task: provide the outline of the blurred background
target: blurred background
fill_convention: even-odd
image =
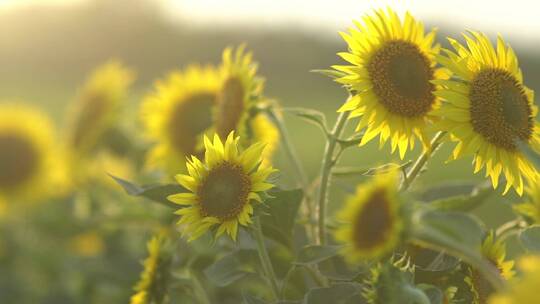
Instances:
[[[498,32],[514,47],[524,74],[525,84],[535,90],[540,89],[540,58],[537,47],[540,43],[540,19],[536,16],[539,6],[533,1],[420,1],[400,1],[244,0],[215,1],[207,0],[0,0],[0,102],[33,104],[52,117],[61,135],[66,127],[66,110],[76,97],[88,74],[99,65],[114,57],[136,71],[137,79],[129,92],[128,105],[122,112],[123,124],[135,130],[139,129],[138,107],[144,95],[150,92],[155,81],[175,69],[180,69],[192,62],[219,64],[223,48],[245,42],[259,64],[259,74],[266,79],[265,94],[280,101],[283,106],[315,108],[327,114],[331,124],[336,117],[335,112],[347,97],[345,90],[328,78],[310,71],[342,63],[335,53],[345,50],[345,44],[337,34],[372,9],[389,5],[401,14],[408,10],[428,27],[438,26],[440,43],[447,47],[444,36],[456,37],[465,29],[485,30],[493,39]],[[8,220],[0,216],[0,303],[127,303],[141,270],[140,261],[146,254],[145,242],[152,233],[146,228],[168,211],[125,196],[120,188],[112,185],[107,200],[119,203],[96,216],[86,202],[91,193],[21,210]],[[285,119],[295,144],[310,176],[317,177],[324,141],[317,128],[293,116],[286,115]],[[419,181],[419,187],[455,180],[463,182],[481,180],[481,176],[473,176],[470,158],[454,162],[452,166],[443,166],[451,148],[446,147],[433,159],[428,171]],[[489,226],[509,218],[509,201],[520,201],[517,197],[496,195],[477,212]],[[343,160],[344,165],[365,166],[384,163],[393,159],[386,153],[377,153],[376,144],[364,148],[348,150]],[[337,178],[332,194],[334,205],[353,189],[357,178]],[[282,151],[277,156],[276,167],[287,168],[289,164]],[[284,168],[283,186],[290,189],[294,184]],[[490,204],[505,204],[499,213],[492,213]]]

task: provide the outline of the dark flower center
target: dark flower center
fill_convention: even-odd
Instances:
[[[31,178],[37,169],[39,163],[38,154],[33,145],[26,139],[14,134],[0,134],[0,189],[10,190],[13,188],[23,184]]]
[[[244,206],[248,201],[248,197],[251,187],[251,183],[250,179],[241,166],[227,162],[223,162],[211,170],[208,175],[201,184],[197,192],[199,199],[201,209],[204,216],[216,217],[222,220],[226,220],[236,217],[242,210]]]
[[[373,85],[373,89],[380,102],[389,112],[407,117],[417,117],[422,116],[431,110],[432,106],[435,101],[435,96],[433,95],[434,85],[430,83],[434,76],[434,72],[427,57],[423,54],[417,46],[409,42],[398,40],[385,43],[379,50],[377,50],[366,66]]]
[[[498,69],[485,69],[477,74],[472,81],[469,96],[471,103],[470,111],[473,128],[476,132],[481,134],[487,141],[501,148],[509,150],[516,150],[516,145],[519,140],[527,141],[531,138],[533,130],[533,123],[532,110],[522,85],[518,82],[516,78],[506,71]]]

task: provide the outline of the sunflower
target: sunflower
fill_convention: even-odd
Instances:
[[[505,194],[512,186],[520,196],[524,188],[524,177],[533,183],[537,180],[537,171],[518,148],[518,142],[531,146],[535,151],[540,151],[540,128],[535,119],[538,109],[533,103],[534,93],[523,84],[523,77],[513,50],[499,36],[495,50],[488,37],[481,33],[471,32],[469,36],[465,33],[466,47],[454,40],[448,39],[456,51],[445,50],[447,57],[439,56],[438,60],[456,75],[455,79],[437,81],[442,87],[435,94],[447,100],[437,114],[441,119],[439,127],[450,132],[452,140],[458,142],[451,156],[455,159],[467,153],[474,153],[474,173],[478,172],[485,166],[486,176],[490,176],[494,189],[498,186],[501,173],[506,177]]]
[[[165,233],[160,233],[152,238],[147,244],[148,256],[143,263],[144,268],[139,281],[134,288],[136,292],[130,299],[130,304],[140,304],[163,303],[167,293],[166,293],[170,277],[168,271],[171,261],[171,253],[169,249],[169,243]]]
[[[267,116],[261,113],[257,113],[249,122],[249,134],[248,138],[250,138],[249,143],[261,142],[265,144],[265,148],[262,155],[263,163],[262,161],[263,166],[271,165],[273,156],[278,148],[278,144],[280,136],[279,132],[277,128],[270,120]]]
[[[220,73],[222,78],[220,88],[217,97],[217,106],[214,112],[215,131],[224,141],[230,132],[235,131],[242,139],[242,141],[246,141],[246,130],[251,112],[253,108],[261,99],[263,84],[263,80],[256,75],[257,71],[257,64],[252,61],[252,53],[245,53],[245,46],[242,45],[235,50],[231,48],[226,48],[223,53],[220,69]]]
[[[540,295],[538,292],[538,288],[540,285],[540,256],[524,256],[518,262],[518,266],[523,272],[523,277],[514,280],[510,282],[510,288],[490,298],[488,302],[490,304],[513,304],[536,303],[540,303]]]
[[[95,148],[104,133],[115,124],[118,113],[119,107],[126,101],[128,88],[134,80],[134,75],[133,71],[125,67],[117,61],[111,61],[96,68],[89,77],[80,92],[77,101],[73,106],[68,116],[71,120],[69,125],[68,144],[74,154],[84,154]]]
[[[156,142],[148,156],[148,166],[165,169],[170,175],[185,170],[185,157],[192,155],[200,156],[203,152],[202,141],[204,132],[212,126],[212,112],[216,104],[216,96],[221,84],[218,70],[211,66],[205,66],[191,65],[184,70],[171,73],[165,81],[156,82],[156,92],[146,98],[141,111],[148,138]]]
[[[267,182],[268,176],[275,171],[272,167],[261,166],[264,144],[258,143],[249,147],[244,151],[239,151],[239,137],[235,137],[231,131],[224,144],[216,133],[212,142],[204,135],[205,156],[203,162],[193,155],[186,165],[190,175],[180,174],[176,176],[177,182],[191,192],[185,193],[180,193],[169,196],[168,199],[173,202],[185,206],[175,213],[182,216],[178,223],[184,226],[183,235],[189,235],[189,241],[194,240],[213,227],[217,225],[216,238],[226,232],[232,239],[236,240],[238,225],[246,226],[251,223],[254,202],[262,202],[261,194],[274,186]]]
[[[335,232],[335,238],[344,245],[343,254],[348,260],[353,263],[363,259],[379,258],[389,253],[398,246],[403,234],[404,222],[402,216],[401,203],[398,196],[397,173],[393,171],[389,173],[376,175],[370,182],[358,186],[356,194],[350,197],[343,208],[338,214],[338,219],[345,223]]]
[[[482,256],[498,269],[499,273],[504,279],[508,280],[512,278],[514,274],[513,268],[514,264],[514,261],[506,260],[506,249],[502,240],[496,240],[494,232],[490,232],[482,243],[481,252]],[[489,297],[494,291],[489,282],[484,278],[482,274],[472,267],[468,267],[468,275],[465,279],[465,281],[470,288],[473,295],[473,304],[486,304]]]
[[[513,206],[514,211],[523,216],[532,223],[536,224],[540,224],[540,185],[536,183],[529,183],[525,188],[525,192],[527,197],[527,201],[523,203],[517,204]]]
[[[340,33],[348,45],[350,51],[337,54],[352,65],[332,66],[337,70],[345,74],[336,81],[347,86],[354,95],[337,111],[342,112],[351,111],[350,118],[361,117],[356,131],[367,129],[359,145],[364,145],[378,135],[381,148],[390,139],[393,153],[397,148],[402,159],[408,149],[413,149],[417,138],[426,146],[428,142],[425,132],[432,110],[437,108],[441,101],[433,94],[437,86],[430,81],[446,78],[443,70],[435,68],[434,56],[438,54],[440,46],[434,43],[436,33],[435,29],[425,35],[423,24],[406,13],[403,23],[392,9],[375,11],[375,15],[363,17],[364,23],[355,22],[357,29],[350,29],[348,33]]]
[[[56,144],[52,124],[46,115],[35,109],[28,106],[0,104],[0,201],[2,197],[7,201],[14,199],[28,199],[41,198],[48,194],[52,194],[51,189],[55,188],[61,182],[62,166],[57,161]]]
[[[408,298],[407,294],[403,292],[409,288],[414,288],[413,284],[415,268],[410,261],[410,259],[405,255],[397,259],[393,256],[390,260],[378,264],[370,269],[370,273],[364,282],[364,287],[361,293],[368,304],[392,304],[403,303],[403,298]]]

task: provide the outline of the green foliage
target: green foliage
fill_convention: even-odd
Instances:
[[[519,235],[519,239],[521,244],[527,252],[534,253],[540,253],[540,226],[532,226],[522,231]]]

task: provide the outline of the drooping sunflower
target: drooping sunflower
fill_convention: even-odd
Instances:
[[[491,297],[488,302],[490,304],[511,304],[534,303],[540,303],[540,295],[537,288],[540,286],[540,256],[536,255],[537,256],[526,256],[521,258],[518,262],[518,267],[523,273],[523,277],[514,279],[510,283],[510,288]]]
[[[158,167],[172,174],[185,171],[185,157],[192,155],[200,156],[203,152],[202,138],[205,131],[213,125],[212,112],[216,105],[216,97],[221,84],[220,78],[217,69],[211,66],[204,66],[193,65],[188,67],[184,71],[171,73],[165,81],[157,81],[156,86],[156,92],[148,97],[142,106],[141,113],[148,138],[156,142],[148,156],[148,166],[153,167]]]
[[[53,126],[47,116],[38,110],[31,107],[18,104],[5,104],[0,106],[0,194],[9,204],[12,200],[23,199],[31,200],[42,198],[48,194],[52,194],[52,190],[62,182],[62,174],[63,168],[58,161],[54,130]]]
[[[204,135],[205,156],[203,162],[193,155],[187,162],[188,175],[180,174],[176,176],[177,182],[191,192],[185,193],[180,193],[169,196],[168,199],[173,202],[185,206],[175,213],[182,217],[177,223],[183,226],[183,234],[189,236],[189,241],[194,240],[210,229],[217,226],[216,239],[225,232],[235,241],[239,225],[246,226],[251,223],[251,216],[253,212],[253,203],[262,201],[261,194],[273,187],[267,180],[270,174],[275,171],[272,167],[261,165],[264,144],[256,143],[243,151],[239,150],[239,137],[235,137],[232,131],[224,143],[216,133],[212,142]]]
[[[398,246],[404,231],[404,222],[397,184],[398,180],[397,173],[393,171],[386,174],[379,174],[370,181],[358,186],[356,193],[348,199],[344,207],[337,216],[343,223],[335,232],[335,239],[344,244],[343,255],[352,263],[365,259],[380,258],[390,253]]]
[[[446,72],[435,67],[436,63],[434,58],[439,52],[440,46],[434,42],[437,31],[433,30],[426,34],[422,23],[416,20],[407,12],[402,22],[394,11],[389,8],[386,12],[378,9],[373,16],[367,16],[363,18],[364,23],[355,22],[357,29],[350,28],[349,33],[340,33],[348,45],[350,51],[337,54],[353,65],[338,65],[332,67],[346,75],[335,80],[347,86],[353,95],[338,111],[340,112],[351,111],[349,118],[361,117],[356,131],[366,129],[360,145],[364,145],[378,135],[381,147],[390,139],[393,153],[397,148],[402,159],[408,149],[413,149],[417,138],[427,146],[426,130],[431,111],[437,108],[441,101],[433,94],[437,86],[431,81],[446,78]]]
[[[524,188],[524,178],[533,183],[537,180],[537,171],[518,148],[518,143],[529,145],[536,151],[540,151],[540,128],[535,119],[538,111],[533,102],[534,93],[523,84],[522,73],[518,65],[518,60],[511,47],[504,42],[500,36],[497,40],[496,51],[486,35],[470,31],[470,35],[464,34],[467,47],[452,39],[448,39],[456,51],[445,50],[447,57],[439,56],[437,60],[455,74],[455,79],[437,81],[442,86],[435,94],[447,100],[437,114],[441,119],[439,127],[450,132],[452,140],[458,142],[452,154],[454,159],[469,153],[474,154],[474,173],[479,172],[482,168],[486,167],[486,177],[490,176],[494,188],[498,187],[500,174],[506,178],[505,194],[512,186],[520,196]]]
[[[160,233],[152,238],[147,244],[148,256],[143,263],[144,270],[141,274],[139,282],[135,285],[134,289],[136,293],[130,298],[130,304],[142,304],[163,303],[163,302],[167,295],[168,284],[170,279],[169,268],[171,261],[171,252],[170,254],[168,239],[165,233]]]
[[[82,88],[76,101],[73,105],[68,116],[70,118],[67,137],[68,147],[71,150],[72,154],[79,155],[85,154],[96,147],[104,133],[115,124],[119,113],[119,109],[126,100],[127,96],[127,91],[135,78],[134,72],[117,61],[112,60],[96,68],[91,74]]]
[[[483,257],[496,267],[502,277],[507,280],[511,279],[514,274],[513,267],[515,262],[511,260],[506,260],[506,248],[502,240],[496,240],[494,232],[490,232],[483,241],[481,249],[481,253]],[[470,288],[473,295],[473,304],[486,304],[490,295],[494,292],[494,290],[488,280],[485,279],[481,273],[472,267],[468,266],[468,275],[465,279],[465,281]]]

